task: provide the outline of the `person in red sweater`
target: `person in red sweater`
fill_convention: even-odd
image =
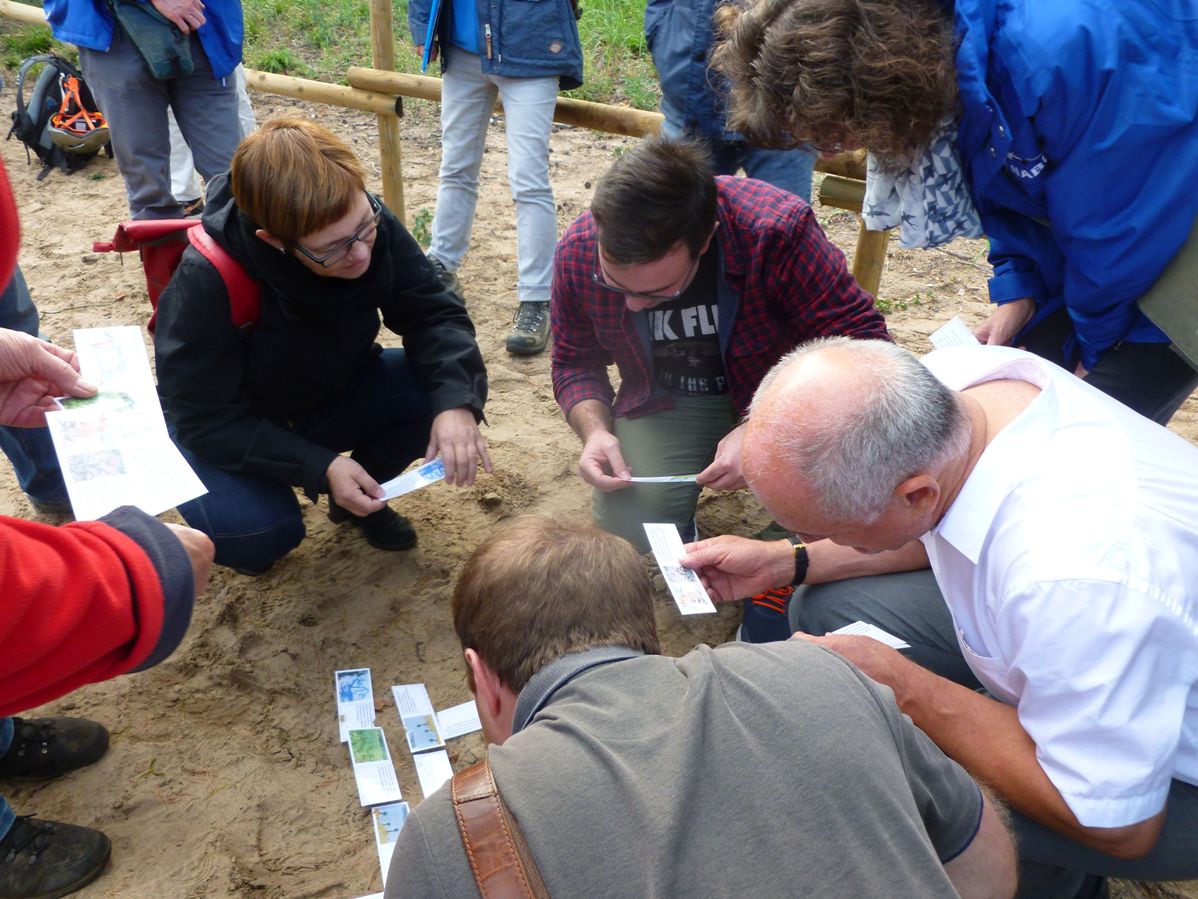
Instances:
[[[194,599],[206,585],[213,555],[212,543],[198,530],[163,523],[133,507],[121,507],[98,521],[78,522],[58,527],[0,516],[0,716],[8,716],[63,696],[78,687],[155,665],[171,654],[186,632]],[[104,869],[110,853],[109,840],[97,830],[17,816],[0,796],[0,899],[62,896],[90,882]],[[74,354],[19,332],[0,329],[0,426],[41,427],[56,395],[89,396],[96,389],[81,378]],[[108,734],[101,725],[82,719],[0,717],[0,780],[55,777],[97,760],[107,748]],[[5,171],[0,165],[0,283],[6,283],[13,270],[20,231]]]

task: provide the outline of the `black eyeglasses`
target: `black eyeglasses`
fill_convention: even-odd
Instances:
[[[372,213],[370,219],[365,223],[350,237],[331,251],[319,258],[298,244],[294,248],[311,261],[323,267],[331,267],[342,261],[349,253],[356,242],[370,240],[375,234],[384,208],[370,193],[366,194]]]
[[[642,293],[614,285],[607,281],[601,260],[598,264],[598,268],[592,274],[592,279],[595,284],[606,291],[626,297],[630,297],[655,302],[671,301],[680,297],[690,285],[699,266],[701,255],[696,255],[687,271],[683,284],[677,291],[667,294]]]

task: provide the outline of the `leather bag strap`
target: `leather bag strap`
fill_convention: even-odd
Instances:
[[[499,794],[488,761],[484,760],[455,775],[452,782],[451,793],[455,815],[465,850],[480,892],[484,899],[548,899],[549,895],[517,823]]]

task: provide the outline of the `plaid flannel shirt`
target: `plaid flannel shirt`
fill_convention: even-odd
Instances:
[[[806,340],[833,335],[889,339],[887,328],[869,293],[860,288],[847,269],[844,254],[827,239],[806,201],[756,179],[717,177],[719,227],[716,232],[721,277],[717,289],[720,345],[733,404],[743,416],[761,379],[782,355]],[[597,231],[588,211],[572,224],[556,247],[551,309],[553,341],[552,378],[555,396],[566,417],[578,402],[594,398],[611,406],[613,417],[638,417],[673,407],[672,395],[654,382],[646,314],[629,311],[620,296],[595,285],[591,277],[598,267]],[[622,379],[616,395],[606,368],[614,362]]]

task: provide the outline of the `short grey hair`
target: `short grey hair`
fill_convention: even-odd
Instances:
[[[880,516],[896,487],[906,479],[968,449],[970,430],[967,416],[958,396],[933,376],[912,353],[887,341],[836,337],[807,342],[784,356],[763,379],[755,394],[748,416],[753,420],[762,410],[762,397],[788,365],[814,352],[833,348],[850,352],[859,371],[872,383],[859,402],[846,404],[818,421],[775,416],[765,424],[782,463],[801,475],[821,502],[821,511],[833,518],[866,524]]]

